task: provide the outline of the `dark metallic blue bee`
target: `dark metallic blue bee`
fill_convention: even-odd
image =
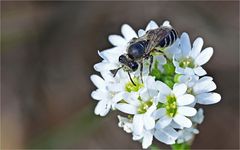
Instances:
[[[114,76],[115,76],[118,70],[122,68],[123,68],[123,70],[127,72],[130,78],[131,82],[135,85],[130,75],[130,72],[133,72],[137,70],[140,64],[140,69],[141,79],[142,81],[143,60],[150,59],[149,72],[150,72],[152,66],[153,60],[153,56],[150,54],[153,52],[162,52],[157,49],[161,48],[165,48],[171,45],[176,41],[177,37],[177,33],[174,28],[163,26],[159,27],[159,28],[147,31],[146,34],[141,37],[132,39],[129,43],[129,45],[127,49],[127,53],[122,55],[119,57],[119,61],[122,65],[122,67],[118,68],[115,72]]]

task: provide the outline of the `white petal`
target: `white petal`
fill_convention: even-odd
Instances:
[[[161,108],[159,109],[155,111],[154,110],[153,117],[156,119],[158,119],[162,117],[166,114],[166,109],[165,108]]]
[[[189,75],[194,75],[194,70],[192,68],[186,67],[184,70],[184,74]]]
[[[113,62],[117,63],[118,61],[119,56],[124,53],[125,53],[126,49],[126,46],[120,46],[112,48],[99,52],[104,56],[102,57],[105,57],[108,62]]]
[[[117,104],[115,105],[116,109],[117,109],[125,113],[130,114],[136,114],[137,112],[137,108],[134,106],[129,104],[125,104],[119,103],[121,104]]]
[[[175,130],[171,127],[167,127],[162,130],[165,132],[174,139],[177,139],[178,135],[179,134],[175,131],[177,130]]]
[[[216,89],[216,84],[211,80],[202,80],[200,79],[193,87],[194,94],[197,94],[204,93],[212,91]]]
[[[138,107],[140,103],[140,101],[138,99],[138,93],[137,92],[127,93],[125,92],[123,95],[123,99],[129,104],[134,105],[132,106]]]
[[[201,108],[199,108],[196,115],[191,118],[192,121],[196,123],[201,124],[203,122],[204,118],[203,109]]]
[[[172,28],[172,26],[171,26],[169,21],[167,20],[163,22],[162,26],[168,27]]]
[[[173,93],[176,94],[174,95],[178,97],[179,96],[184,94],[187,90],[187,86],[184,84],[175,84],[173,88]]]
[[[184,69],[180,67],[176,67],[175,70],[176,73],[179,74],[185,74],[185,69]]]
[[[101,53],[98,49],[98,55],[103,59],[108,59]]]
[[[164,54],[170,59],[172,59],[174,55],[179,55],[181,54],[181,51],[179,46],[180,44],[179,45],[180,42],[179,41],[181,40],[177,39],[172,45],[165,50],[164,49]],[[174,58],[179,57],[177,56]]]
[[[111,107],[111,104],[107,101],[109,100],[101,100],[101,102],[100,100],[95,108],[95,111],[94,111],[96,115],[105,116],[109,111]]]
[[[127,41],[122,37],[118,35],[110,35],[108,38],[112,45],[117,46],[123,46],[127,44]]]
[[[189,94],[185,94],[185,95],[178,97],[177,96],[177,101],[178,105],[183,106],[184,105],[188,105],[192,103],[193,101],[194,103],[194,96],[193,96]]]
[[[101,62],[99,63],[98,63],[94,65],[94,69],[99,72],[104,71],[108,71],[113,70],[119,68],[117,67],[120,67],[115,64],[107,62]]]
[[[176,115],[173,119],[175,122],[184,127],[189,128],[193,125],[192,124],[191,120],[182,115],[178,114],[176,114]]]
[[[170,124],[172,120],[173,119],[167,116],[164,116],[158,120],[156,124],[156,128],[164,128]]]
[[[109,84],[107,87],[109,91],[115,92],[119,92],[123,91],[123,85],[121,83],[117,83],[115,84]]]
[[[148,88],[147,90],[147,88],[143,90],[144,91],[140,93],[140,97],[141,97],[143,101],[149,101],[147,100],[154,98],[152,97],[157,96],[158,93],[159,92],[154,89]],[[147,87],[149,86],[147,85],[146,85]]]
[[[181,106],[183,107],[179,107],[177,111],[178,113],[183,115],[186,116],[194,116],[197,112],[195,108],[190,107],[186,106]]]
[[[178,124],[174,121],[172,121],[170,125],[172,127],[175,129],[183,129],[183,127]]]
[[[155,56],[156,60],[160,63],[158,64],[161,65],[168,63],[167,62],[166,58],[162,55],[158,56]]]
[[[151,20],[148,24],[145,30],[146,31],[153,29],[159,28],[158,27],[158,26],[156,22]]]
[[[202,76],[207,74],[207,72],[201,67],[196,67],[198,68],[194,68],[194,73],[199,76]]]
[[[204,49],[197,57],[195,61],[199,66],[203,65],[208,62],[211,57],[213,54],[213,48],[211,47],[207,47],[209,48]]]
[[[142,147],[143,149],[147,149],[152,143],[153,138],[153,134],[150,132],[146,132],[144,135],[142,143]]]
[[[166,103],[166,95],[164,95],[161,93],[159,93],[155,98],[154,96],[154,100],[155,102]]]
[[[133,133],[137,135],[138,135],[142,134],[143,130],[143,115],[139,114],[135,114],[137,115],[134,115],[133,120]]]
[[[177,139],[177,135],[178,135],[176,131],[172,128],[170,127],[166,127],[165,130],[159,129],[156,130],[154,134],[154,137],[158,140],[164,143],[169,145],[174,144],[176,139]]]
[[[100,72],[101,75],[105,81],[113,82],[116,80],[113,78],[113,74],[112,73],[108,71],[106,71],[102,72],[104,71]]]
[[[190,52],[190,56],[194,59],[199,55],[203,45],[203,39],[200,37],[199,37],[194,41],[192,51]]]
[[[155,104],[154,105],[154,102],[152,106],[148,108],[147,112],[145,114],[149,116],[152,116],[153,113],[156,109],[157,108]]]
[[[116,103],[122,100],[123,98],[123,94],[125,93],[121,92],[115,95],[114,96],[112,100],[115,104]]]
[[[136,33],[129,25],[126,24],[122,25],[121,30],[121,31],[126,40],[129,41],[133,38],[137,38],[137,34]]]
[[[138,36],[140,37],[146,34],[146,33],[143,29],[139,29],[141,30],[138,30]]]
[[[190,51],[191,51],[191,46],[190,39],[187,33],[184,32],[181,36],[180,38],[181,44],[182,55],[184,56],[188,56]]]
[[[93,82],[96,87],[100,89],[101,88],[105,88],[106,85],[104,80],[100,77],[96,75],[91,75],[90,78],[92,82]]]
[[[160,94],[167,95],[171,92],[171,89],[164,83],[160,81],[156,81],[156,86],[157,90],[158,90],[162,93]]]
[[[221,99],[221,95],[217,93],[203,93],[196,96],[196,98],[198,103],[200,104],[204,104],[206,105],[218,103]]]
[[[91,95],[92,98],[96,100],[102,100],[106,98],[107,97],[107,93],[106,92],[99,89],[97,89],[97,90],[92,92]]]
[[[149,90],[146,88],[142,89],[140,92],[140,96],[143,101],[149,101],[147,100],[151,99],[151,95],[150,97]],[[147,85],[148,87],[148,84]],[[152,91],[152,90],[151,89],[151,91]]]
[[[137,135],[133,133],[133,137],[131,138],[135,141],[138,141],[142,139],[143,138],[143,134],[139,135]]]
[[[143,119],[145,128],[148,130],[153,129],[155,125],[155,121],[154,118],[150,117],[151,116],[144,115]]]

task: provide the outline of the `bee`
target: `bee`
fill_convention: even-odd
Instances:
[[[143,82],[142,78],[143,64],[144,60],[148,60],[150,59],[149,71],[150,73],[153,61],[153,52],[158,52],[162,53],[161,49],[171,46],[176,40],[178,36],[176,30],[170,27],[165,26],[161,26],[161,27],[147,31],[146,34],[138,38],[133,38],[128,44],[128,46],[126,51],[127,53],[119,56],[119,62],[123,65],[119,68],[115,70],[114,76],[117,74],[118,70],[122,68],[123,70],[127,72],[130,79],[134,86],[135,85],[136,85],[133,81],[131,77],[130,72],[132,72],[136,71],[139,67],[140,65],[140,74],[142,82]]]

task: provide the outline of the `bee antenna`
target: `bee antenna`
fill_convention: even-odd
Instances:
[[[136,85],[133,81],[129,72],[128,71],[128,75],[133,85],[136,86]]]
[[[113,77],[115,77],[117,73],[122,67],[117,68],[119,69],[114,70],[114,73]]]

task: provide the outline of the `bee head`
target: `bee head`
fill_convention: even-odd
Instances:
[[[134,61],[130,58],[129,59],[128,55],[124,54],[122,55],[119,56],[119,61],[122,65],[123,63],[123,69],[126,71],[132,71],[130,72],[135,71],[138,69],[138,63]]]

